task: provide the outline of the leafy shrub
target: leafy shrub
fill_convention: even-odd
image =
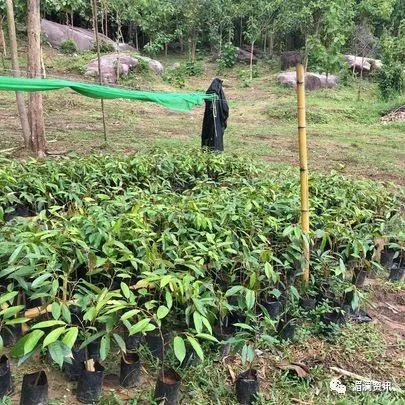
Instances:
[[[242,83],[242,86],[247,88],[251,86],[251,81],[250,79],[251,73],[250,69],[239,69],[237,74],[239,79]],[[255,64],[253,67],[252,74],[252,78],[254,79],[259,77],[259,70],[258,68]]]
[[[77,52],[77,47],[75,41],[72,39],[67,39],[61,43],[60,48],[61,52],[68,55],[71,55]]]
[[[190,77],[199,76],[203,73],[203,66],[202,64],[197,62],[187,61],[183,66],[182,68],[184,72],[185,75]]]
[[[201,75],[203,71],[203,65],[198,62],[187,61],[186,63],[171,69],[167,69],[163,77],[164,80],[175,87],[182,88],[185,86],[186,77],[190,77],[197,76]]]
[[[383,100],[387,101],[403,93],[405,89],[405,77],[404,66],[400,63],[395,63],[390,65],[385,65],[378,71],[377,76],[377,80],[381,96]]]
[[[164,72],[163,80],[175,87],[182,88],[184,88],[185,84],[185,75],[183,70],[179,67],[179,68],[170,69],[166,69],[165,74]]]
[[[237,61],[237,49],[232,43],[228,43],[223,47],[221,56],[219,60],[219,69],[222,70],[226,68],[230,68],[234,67]]]
[[[100,48],[100,53],[109,53],[114,52],[115,49],[113,45],[110,43],[102,40],[99,44]],[[93,51],[96,52],[97,52],[97,48],[95,44],[94,47]]]
[[[157,55],[160,52],[164,49],[164,44],[163,44],[158,41],[154,41],[156,42],[149,42],[145,45],[143,49],[145,53],[151,56]]]

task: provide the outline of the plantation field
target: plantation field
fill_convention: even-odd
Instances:
[[[247,66],[240,65],[220,73],[210,57],[200,57],[201,73],[186,78],[183,89],[142,69],[121,82],[122,86],[145,90],[168,91],[204,91],[216,75],[222,78],[230,107],[229,125],[225,135],[225,155],[214,155],[199,152],[203,105],[186,114],[171,112],[153,104],[121,100],[105,102],[108,134],[107,144],[103,139],[100,102],[66,90],[44,93],[45,126],[50,152],[56,155],[41,163],[24,159],[14,93],[0,92],[0,241],[1,337],[9,327],[20,339],[3,350],[10,356],[15,388],[0,404],[18,404],[23,373],[38,371],[38,365],[48,373],[50,405],[77,404],[75,382],[69,382],[61,368],[72,347],[87,351],[93,341],[101,341],[97,351],[106,370],[101,405],[154,404],[154,388],[162,363],[152,356],[146,337],[167,330],[172,333],[171,342],[164,351],[164,365],[174,367],[182,377],[181,405],[235,405],[235,377],[251,365],[258,371],[261,389],[257,404],[400,404],[404,402],[405,283],[388,282],[389,271],[381,264],[381,238],[391,242],[398,255],[404,256],[404,199],[405,171],[404,122],[382,124],[380,116],[405,102],[404,98],[381,103],[375,83],[348,78],[347,86],[307,93],[311,231],[309,240],[300,231],[298,154],[295,92],[276,83],[277,62],[259,62],[254,80],[249,83]],[[44,46],[44,61],[48,77],[87,81],[80,72],[95,55],[66,56]],[[141,384],[135,389],[118,388],[120,357],[127,348],[129,335],[144,339],[137,349],[141,359]],[[385,392],[355,392],[355,382],[360,379],[391,383],[392,390]],[[311,280],[307,289],[299,282],[303,266],[302,243],[311,246]],[[338,378],[348,387],[345,396],[330,390],[331,378]],[[37,318],[24,318],[25,311],[39,305],[49,311]],[[160,58],[166,67],[185,62],[183,57],[172,55]],[[372,317],[371,323],[357,323],[355,315],[360,308]],[[364,287],[356,284],[360,270],[368,271]],[[269,308],[275,301],[282,306],[282,313],[273,316]],[[289,324],[294,326],[293,343],[284,337]],[[304,300],[317,301],[311,309],[303,307]],[[1,74],[8,74],[9,60],[5,60]],[[29,333],[20,338],[19,324]],[[234,323],[229,336],[224,331]]]
[[[400,403],[403,398],[403,311],[405,304],[403,284],[386,282],[388,273],[379,263],[381,252],[375,251],[375,238],[383,236],[403,244],[402,195],[371,181],[350,180],[337,174],[312,176],[310,181],[311,203],[311,281],[306,289],[299,282],[303,260],[301,245],[304,239],[299,227],[298,180],[293,171],[269,173],[267,166],[230,155],[215,155],[182,149],[175,153],[156,151],[128,157],[111,156],[24,163],[4,161],[0,173],[0,255],[2,303],[9,305],[2,310],[1,334],[5,342],[5,330],[17,334],[19,324],[26,323],[30,330],[6,351],[26,362],[19,368],[14,358],[12,366],[16,389],[11,399],[18,402],[21,374],[38,369],[40,363],[50,377],[50,396],[54,404],[75,404],[75,383],[68,382],[60,369],[72,347],[86,347],[99,338],[98,354],[106,369],[102,404],[151,404],[159,363],[150,356],[148,337],[157,330],[172,333],[172,339],[164,353],[164,365],[174,367],[183,378],[181,397],[184,404],[235,404],[234,378],[251,363],[258,371],[262,388],[257,404],[339,403],[339,395],[329,390],[330,379],[341,376],[333,367],[358,374],[362,378],[391,383],[393,391],[362,393],[352,391],[356,377],[340,379],[347,385],[346,403]],[[118,388],[117,378],[120,353],[126,350],[128,336],[146,335],[138,350],[142,362],[140,387],[129,390]],[[13,317],[18,313],[39,304],[51,311],[40,318]],[[373,323],[357,324],[349,313],[360,306],[372,316]],[[366,270],[368,276],[364,288],[352,283],[360,270]],[[282,313],[271,316],[270,307],[275,298],[282,306]],[[293,324],[295,332],[290,337],[295,343],[286,342],[286,327]],[[316,300],[315,307],[304,309],[302,299]],[[326,316],[334,315],[336,322],[329,323]],[[221,356],[226,341],[229,346],[225,356]],[[233,324],[231,336],[224,333]]]
[[[378,102],[376,85],[366,81],[362,83],[361,100],[357,101],[358,81],[349,80],[349,84],[336,90],[324,90],[308,93],[307,105],[310,170],[319,170],[327,173],[334,169],[344,174],[404,184],[405,166],[405,153],[403,138],[405,123],[389,123],[385,125],[380,122],[380,115],[405,101]],[[159,146],[169,149],[199,145],[203,113],[203,108],[196,108],[189,114],[174,113],[152,104],[119,100],[106,102],[108,144],[104,145],[99,101],[86,98],[72,92],[63,90],[44,94],[45,122],[50,151],[69,151],[81,154],[100,151],[130,153]],[[252,156],[269,162],[273,167],[282,168],[297,166],[296,105],[295,91],[278,85],[275,77],[279,70],[277,62],[271,63],[260,63],[257,70],[258,77],[249,84],[247,67],[240,65],[219,75],[224,81],[225,92],[230,104],[229,128],[226,132],[226,148],[228,152]],[[122,81],[121,85],[147,90],[172,91],[205,91],[211,81],[218,73],[217,65],[206,56],[199,62],[202,69],[201,75],[186,78],[184,89],[178,89],[150,72],[139,72]],[[79,72],[96,55],[65,56],[45,47],[44,60],[48,77],[70,77],[76,80],[85,80]],[[19,123],[13,94],[2,92],[0,96],[0,150],[14,148],[20,141]],[[168,68],[184,58],[177,56],[162,57],[163,64]],[[19,151],[12,151],[12,156],[20,156]],[[4,66],[9,67],[7,59]]]

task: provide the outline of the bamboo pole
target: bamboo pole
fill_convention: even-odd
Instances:
[[[97,0],[92,0],[93,20],[93,24],[96,44],[98,63],[98,68],[99,80],[100,84],[103,84],[101,73],[100,49],[100,45],[98,29],[98,19]],[[103,124],[104,140],[107,144],[107,135],[105,115],[104,99],[102,98],[101,98],[102,120]]]
[[[296,67],[297,83],[298,124],[298,135],[299,149],[300,171],[300,185],[301,207],[301,229],[306,236],[309,232],[309,203],[308,180],[307,144],[306,129],[305,83],[305,73],[303,64],[298,63]],[[304,245],[304,249],[305,265],[303,273],[303,280],[304,284],[307,284],[309,280],[309,261],[310,255],[309,248],[309,244],[305,242]]]

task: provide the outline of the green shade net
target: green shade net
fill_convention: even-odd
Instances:
[[[56,90],[66,88],[70,88],[76,92],[88,97],[100,99],[127,99],[153,102],[175,111],[188,111],[197,105],[202,105],[204,100],[213,100],[216,96],[211,94],[199,93],[190,93],[186,94],[178,93],[166,93],[152,92],[129,90],[117,87],[113,87],[62,80],[40,79],[32,79],[8,77],[0,77],[0,90],[11,91],[32,92]]]

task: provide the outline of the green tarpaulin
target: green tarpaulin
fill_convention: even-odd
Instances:
[[[118,98],[153,102],[161,105],[167,108],[178,111],[189,111],[196,105],[201,105],[205,99],[212,100],[215,95],[208,95],[204,93],[164,93],[129,90],[117,87],[113,87],[62,80],[44,79],[32,79],[8,77],[0,77],[0,90],[30,92],[57,90],[65,88],[70,88],[76,92],[88,97],[100,99],[118,99]]]

